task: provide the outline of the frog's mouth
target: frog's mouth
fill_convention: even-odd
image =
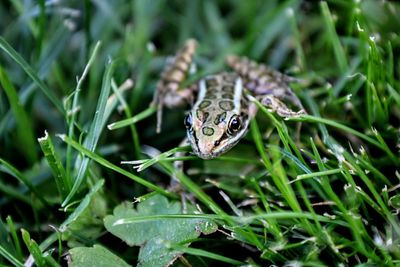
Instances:
[[[213,153],[208,153],[204,154],[200,153],[196,154],[195,152],[196,155],[202,159],[207,160],[213,159],[219,156],[218,154],[216,155]]]
[[[204,159],[206,160],[215,158],[221,154],[223,153],[215,153],[213,150],[205,152],[202,152],[199,147],[199,141],[195,133],[194,132],[192,136],[188,135],[189,141],[190,143],[194,154],[202,159]],[[193,138],[190,138],[191,137]]]
[[[230,142],[230,143],[225,145],[223,148],[217,147],[213,147],[210,151],[202,152],[197,145],[193,144],[192,145],[193,153],[202,159],[206,160],[213,159],[227,152],[234,146],[235,146],[240,139],[239,137],[235,142]]]
[[[246,124],[244,128],[233,137],[232,136],[229,140],[225,138],[220,138],[224,140],[219,140],[220,144],[217,146],[204,146],[200,144],[195,132],[191,134],[188,133],[188,139],[191,146],[194,154],[202,159],[209,160],[217,157],[227,152],[240,141],[241,138],[247,133],[248,129],[248,124]]]

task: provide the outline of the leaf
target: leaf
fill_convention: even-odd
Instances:
[[[122,259],[103,247],[95,244],[92,248],[86,247],[78,247],[74,248],[69,251],[71,255],[71,263],[68,265],[71,267],[75,267],[95,266],[100,267],[117,266],[122,267],[126,266],[130,266]]]
[[[158,215],[177,215],[182,214],[181,206],[180,202],[169,202],[164,196],[156,195],[137,205],[136,209],[133,208],[131,203],[124,203],[118,206],[114,210],[114,215],[107,216],[105,219],[105,226],[107,230],[124,241],[131,246],[142,246],[139,253],[138,266],[169,266],[182,252],[171,249],[171,244],[181,244],[188,246],[192,240],[198,237],[201,233],[208,234],[216,231],[217,225],[213,222],[207,219],[187,218],[177,216],[173,218],[157,218]],[[134,223],[120,224],[121,220],[125,220],[134,217],[142,217],[146,217],[146,220],[140,220]],[[195,210],[193,206],[188,205],[188,213],[193,214]]]

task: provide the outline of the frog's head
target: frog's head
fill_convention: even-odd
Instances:
[[[186,128],[189,141],[195,154],[201,158],[206,159],[211,159],[216,157],[227,151],[231,148],[246,134],[248,127],[248,115],[241,106],[242,104],[242,84],[241,80],[238,76],[232,85],[232,89],[231,99],[228,99],[225,93],[221,90],[222,86],[213,88],[218,88],[216,92],[200,99],[194,106],[192,111],[186,115],[184,122]],[[200,81],[200,90],[199,95],[204,94],[203,90],[207,90],[205,80]],[[224,84],[226,90],[227,85]]]

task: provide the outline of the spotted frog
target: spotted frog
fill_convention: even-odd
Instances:
[[[197,44],[195,40],[189,38],[178,52],[172,61],[165,68],[157,85],[152,103],[157,107],[157,132],[161,131],[162,110],[164,106],[171,108],[188,104],[194,103],[184,119],[184,124],[187,130],[187,138],[195,154],[202,159],[212,159],[226,152],[238,143],[240,139],[244,137],[248,129],[250,121],[255,116],[257,109],[253,99],[257,99],[265,106],[282,117],[294,117],[305,113],[303,106],[297,97],[292,91],[288,85],[293,79],[262,64],[257,63],[246,58],[232,55],[226,58],[226,63],[234,71],[230,72],[222,72],[207,76],[192,85],[182,88],[190,72]],[[283,100],[288,100],[300,109],[294,112],[284,104]]]

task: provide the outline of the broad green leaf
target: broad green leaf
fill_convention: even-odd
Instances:
[[[210,220],[193,218],[179,218],[179,216],[172,218],[154,218],[158,215],[163,215],[182,214],[182,210],[180,202],[169,202],[164,196],[156,195],[138,204],[135,210],[131,203],[124,203],[118,206],[114,210],[114,215],[107,216],[105,219],[105,226],[107,230],[124,241],[131,246],[142,246],[139,255],[138,266],[166,266],[173,262],[182,252],[171,249],[172,244],[181,244],[188,246],[192,240],[198,237],[201,233],[208,234],[213,232],[217,229],[217,225]],[[121,223],[124,219],[144,216],[148,219],[132,223]],[[188,205],[187,209],[189,213],[194,214],[194,206]]]
[[[125,262],[125,261],[114,254],[105,248],[99,245],[95,245],[92,247],[78,247],[74,248],[69,251],[71,255],[71,260],[70,267],[83,267],[90,266],[103,267],[116,266],[120,267],[131,266]]]

